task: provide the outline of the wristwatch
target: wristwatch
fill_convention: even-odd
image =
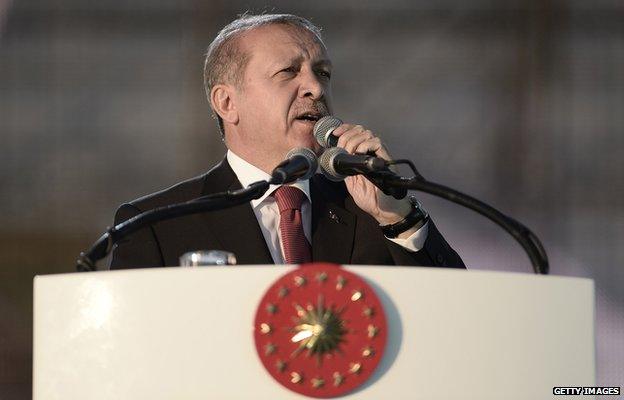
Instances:
[[[415,196],[409,196],[409,200],[412,206],[410,213],[402,220],[397,222],[398,223],[380,226],[385,237],[393,239],[402,233],[414,227],[420,229],[428,221],[429,217],[428,213],[423,209],[420,203]]]

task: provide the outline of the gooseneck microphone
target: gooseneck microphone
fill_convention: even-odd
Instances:
[[[272,172],[271,177],[270,184],[284,184],[293,182],[299,179],[305,180],[310,178],[316,173],[318,166],[318,162],[316,154],[311,150],[307,148],[295,148],[287,152],[286,159],[279,164]]]
[[[93,244],[89,250],[80,254],[76,267],[78,271],[96,271],[96,262],[110,253],[116,243],[131,234],[146,226],[159,222],[184,216],[229,208],[247,203],[252,200],[262,197],[272,184],[290,183],[298,179],[309,179],[316,171],[318,167],[317,157],[312,150],[305,148],[295,148],[288,153],[286,159],[275,168],[270,181],[260,181],[252,183],[246,188],[211,194],[181,203],[172,204],[152,209],[141,213],[109,229]]]
[[[385,160],[381,158],[367,155],[354,154],[350,154],[344,149],[337,147],[332,147],[325,150],[319,159],[319,163],[321,168],[321,172],[329,179],[333,181],[341,181],[347,176],[358,175],[384,171],[388,171],[387,164]]]
[[[333,131],[338,127],[343,124],[343,121],[336,117],[332,116],[326,116],[319,119],[316,123],[314,127],[314,135],[318,143],[323,147],[327,148],[332,147],[336,147],[338,142],[338,137],[333,135]]]
[[[529,257],[535,273],[548,274],[549,264],[546,252],[537,236],[521,223],[477,199],[448,187],[428,181],[419,173],[411,161],[403,160],[386,161],[371,154],[367,155],[350,155],[344,149],[337,147],[338,139],[333,133],[336,128],[342,125],[342,121],[334,116],[325,116],[317,121],[313,130],[317,142],[326,149],[319,159],[321,169],[326,178],[335,181],[340,181],[350,175],[363,175],[383,192],[398,199],[404,198],[408,190],[417,190],[434,195],[468,208],[486,217],[504,229],[520,243]],[[390,170],[388,166],[404,163],[409,165],[415,175],[411,178],[402,178]]]
[[[114,245],[127,236],[147,226],[163,221],[189,215],[229,208],[247,203],[254,199],[259,199],[271,187],[268,181],[259,181],[251,184],[246,188],[211,194],[181,203],[172,204],[152,209],[141,213],[107,230],[91,247],[88,251],[80,253],[76,267],[78,271],[95,271],[97,261],[103,258],[112,251]]]

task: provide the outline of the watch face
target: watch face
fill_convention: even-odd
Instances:
[[[387,335],[386,317],[380,301],[371,287],[360,277],[334,264],[306,264],[281,277],[269,288],[258,306],[254,326],[254,335],[257,352],[264,366],[271,376],[286,388],[307,396],[327,398],[346,394],[365,382],[371,375],[383,356]]]

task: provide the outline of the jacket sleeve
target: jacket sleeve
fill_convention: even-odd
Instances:
[[[127,236],[117,243],[114,248],[110,265],[110,269],[142,268],[165,266],[155,231],[152,227],[145,227]],[[143,212],[133,204],[123,204],[117,211],[115,215],[115,225],[123,222]]]
[[[450,246],[436,228],[434,223],[430,219],[429,223],[428,234],[423,247],[420,251],[414,252],[409,251],[394,242],[387,240],[388,249],[394,261],[395,265],[406,265],[429,266],[460,268],[466,268],[463,262],[459,256]]]

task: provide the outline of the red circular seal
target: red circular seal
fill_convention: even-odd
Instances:
[[[254,334],[256,349],[264,366],[279,383],[291,390],[307,396],[325,398],[343,395],[365,382],[371,375],[383,356],[387,335],[387,325],[382,305],[372,288],[361,278],[335,264],[316,263],[303,265],[299,268],[282,276],[266,292],[257,309],[254,325]]]

